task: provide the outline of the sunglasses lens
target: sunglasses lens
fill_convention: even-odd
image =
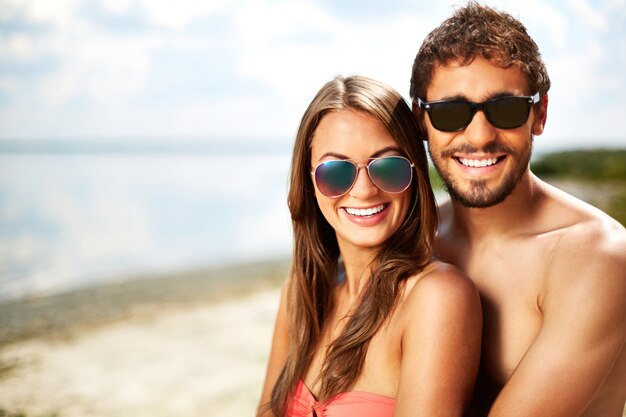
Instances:
[[[321,193],[328,197],[337,197],[346,193],[352,186],[356,177],[357,168],[353,163],[342,160],[332,160],[323,163],[316,168],[314,174],[317,187]]]
[[[437,130],[448,132],[453,132],[461,130],[467,126],[471,120],[473,115],[473,111],[472,107],[469,103],[462,101],[444,101],[446,102],[432,103],[430,106],[429,116],[432,124]]]
[[[485,112],[487,117],[491,124],[498,128],[509,129],[520,127],[522,125],[528,120],[531,106],[527,98],[523,97],[501,97],[490,101],[485,104]]]
[[[386,157],[373,160],[369,165],[368,170],[370,177],[376,186],[385,192],[394,193],[399,193],[407,189],[411,182],[412,178],[412,168],[410,162],[406,159],[402,157],[395,157]]]

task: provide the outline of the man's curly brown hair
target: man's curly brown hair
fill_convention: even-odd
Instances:
[[[447,65],[454,62],[463,65],[470,64],[474,58],[481,57],[504,68],[517,65],[528,79],[530,88],[529,95],[538,92],[543,96],[550,89],[550,80],[538,48],[521,22],[507,13],[471,1],[464,7],[457,9],[455,13],[427,36],[417,54],[413,65],[410,89],[411,100],[426,99],[426,92],[432,80],[435,68],[439,65]]]

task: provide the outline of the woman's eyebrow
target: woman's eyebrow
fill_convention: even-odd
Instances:
[[[372,158],[376,158],[377,157],[385,154],[389,152],[395,152],[402,153],[402,150],[399,148],[395,146],[388,146],[376,152],[371,155]]]
[[[377,151],[370,155],[370,158],[375,158],[385,154],[389,152],[396,152],[400,153],[402,152],[400,148],[393,146],[389,146],[384,148]],[[333,157],[339,159],[352,159],[346,155],[334,152],[327,152],[320,156],[321,157],[317,160],[321,160],[327,157]]]
[[[326,152],[317,159],[320,160],[321,160],[327,157],[334,157],[338,159],[350,159],[348,156],[341,154],[333,152]]]

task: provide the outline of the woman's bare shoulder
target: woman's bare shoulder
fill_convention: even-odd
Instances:
[[[410,285],[407,288],[406,298],[405,302],[410,309],[417,308],[421,309],[428,306],[443,304],[462,309],[480,309],[480,300],[477,288],[473,281],[459,269],[451,264],[440,261],[433,261],[420,272],[409,280]]]
[[[470,294],[477,293],[477,289],[473,281],[464,273],[460,269],[453,265],[442,261],[436,260],[427,265],[421,272],[414,277],[415,281],[414,290],[423,291],[453,291],[466,292]]]

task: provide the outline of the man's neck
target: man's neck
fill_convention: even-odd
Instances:
[[[452,199],[452,226],[457,232],[465,235],[472,240],[479,240],[497,238],[514,235],[527,230],[535,217],[541,194],[540,180],[529,171],[520,181],[511,194],[502,202],[488,208],[469,208]]]

